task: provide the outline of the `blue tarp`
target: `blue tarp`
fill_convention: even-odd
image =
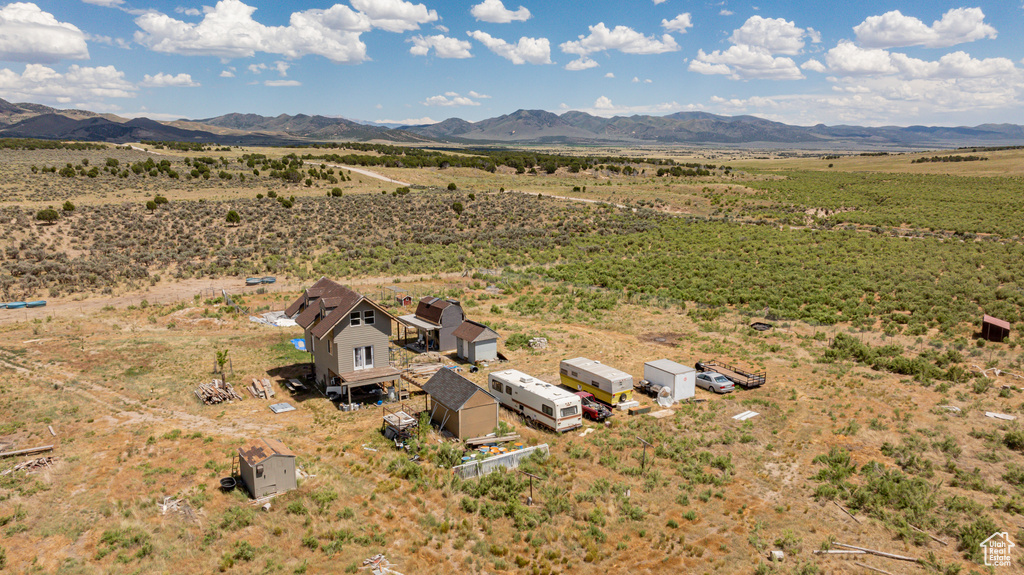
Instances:
[[[305,352],[306,350],[305,341],[303,338],[291,339],[290,342],[297,350]]]

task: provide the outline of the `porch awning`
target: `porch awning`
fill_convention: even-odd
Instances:
[[[432,331],[440,329],[441,326],[428,322],[417,317],[413,314],[398,317],[398,321],[404,325],[425,331]]]

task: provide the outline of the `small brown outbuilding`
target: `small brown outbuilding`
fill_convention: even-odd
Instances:
[[[1006,321],[987,315],[983,315],[982,330],[982,337],[991,341],[1000,342],[1010,335],[1010,324]]]
[[[479,437],[492,432],[498,425],[499,401],[482,387],[446,368],[441,368],[421,387],[431,398],[431,419],[460,439]]]
[[[297,487],[295,454],[278,440],[263,438],[247,446],[238,448],[239,470],[242,480],[252,497],[257,499],[266,495],[287,491]]]

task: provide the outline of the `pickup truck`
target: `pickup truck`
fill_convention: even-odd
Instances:
[[[580,391],[575,394],[580,397],[583,416],[594,421],[602,421],[613,415],[612,411],[605,405],[597,401],[593,394],[584,391]]]

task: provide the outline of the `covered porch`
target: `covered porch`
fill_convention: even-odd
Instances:
[[[352,398],[353,391],[373,386],[381,390],[381,399],[385,399],[393,390],[396,401],[408,396],[408,390],[403,387],[401,371],[391,366],[382,366],[373,368],[358,370],[341,374],[330,372],[330,380],[325,391],[328,396],[335,395],[342,397],[343,401],[348,404],[353,403]]]
[[[438,351],[440,346],[440,332],[441,326],[424,320],[413,314],[397,317],[396,344],[420,353],[428,351]],[[414,330],[414,338],[410,337],[409,329]]]

